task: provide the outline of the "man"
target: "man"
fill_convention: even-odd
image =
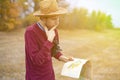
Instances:
[[[52,64],[52,60],[51,57],[54,57],[59,60],[65,62],[73,60],[74,59],[66,57],[60,52],[61,50],[59,46],[59,41],[58,34],[56,28],[58,26],[59,22],[59,16],[66,13],[66,9],[59,7],[58,6],[56,0],[41,0],[40,3],[40,10],[34,13],[35,16],[40,17],[40,21],[30,26],[26,29],[25,36],[25,43],[26,61],[26,80],[55,80],[54,72]]]

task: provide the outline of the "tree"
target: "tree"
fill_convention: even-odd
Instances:
[[[72,29],[76,29],[74,28],[79,29],[89,29],[99,31],[101,31],[105,29],[109,29],[113,28],[112,19],[110,15],[106,15],[106,14],[100,11],[96,12],[97,11],[94,11],[90,14],[89,15],[87,9],[82,8],[78,9],[79,8],[75,8],[70,12],[72,13],[68,13],[70,14],[64,16],[61,18],[60,19],[60,28],[64,28],[62,29],[66,28],[67,25],[67,28]]]
[[[88,20],[88,15],[87,17],[88,12],[87,9],[81,8],[82,9],[74,8],[71,13],[68,13],[68,14],[61,17],[60,20],[60,26],[59,24],[60,28],[65,28],[67,25],[67,28],[72,29],[86,29],[87,28]]]
[[[35,4],[34,8],[34,12],[35,11],[39,10],[40,6],[39,5],[40,0],[33,0],[34,4]]]
[[[0,0],[0,4],[1,2],[0,7],[0,18],[1,16],[0,20],[1,24],[0,22],[0,30],[11,30],[17,27],[15,26],[20,23],[19,18],[19,6],[17,2],[11,2],[11,0]]]

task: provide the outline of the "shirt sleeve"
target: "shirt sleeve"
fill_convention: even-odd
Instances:
[[[51,43],[51,42],[47,40],[43,43],[45,44],[39,45],[41,46],[40,49],[37,42],[33,31],[26,31],[25,36],[25,46],[26,48],[28,56],[29,54],[30,60],[31,60],[33,64],[38,65],[40,65],[46,62],[47,61],[49,61],[51,57],[50,56],[51,54],[50,53],[52,46],[53,48],[53,43]]]
[[[62,52],[58,52],[54,57],[59,60],[59,57],[64,54],[60,53]]]
[[[57,46],[56,55],[55,53],[54,57],[59,60],[59,57],[64,54],[61,53],[62,50],[59,45],[59,40],[58,31],[56,30],[55,29],[56,37],[55,37],[57,41]]]

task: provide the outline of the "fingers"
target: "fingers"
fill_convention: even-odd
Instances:
[[[53,27],[49,30],[51,31],[55,30],[57,26],[57,25]]]
[[[47,36],[48,38],[49,33],[47,27],[44,28]]]
[[[54,31],[57,26],[57,25],[53,27],[52,27],[49,31],[47,27],[44,28],[48,39],[50,42],[53,42],[55,35],[55,31]]]
[[[47,29],[49,28],[45,27],[45,30],[48,31],[46,32],[55,30],[58,25],[56,25],[49,30]]]
[[[48,39],[50,42],[53,42],[55,36],[55,32],[54,31],[55,27],[50,30],[49,31],[47,27],[45,27],[45,31]]]
[[[75,60],[74,59],[70,57],[68,60],[71,61]]]
[[[46,33],[48,33],[48,31],[47,27],[43,28],[45,29]]]
[[[52,27],[49,31],[47,27],[45,27],[45,31],[48,32],[54,31],[55,30],[57,26],[53,26],[55,27]]]
[[[49,30],[51,31],[55,30],[58,25],[56,25]]]
[[[74,58],[72,57],[68,57],[68,61],[74,61]]]

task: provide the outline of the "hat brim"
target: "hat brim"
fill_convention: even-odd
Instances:
[[[59,7],[59,9],[57,11],[49,13],[50,14],[44,14],[40,12],[42,11],[37,11],[32,14],[35,16],[48,16],[59,15],[66,14],[67,13],[67,9]]]

